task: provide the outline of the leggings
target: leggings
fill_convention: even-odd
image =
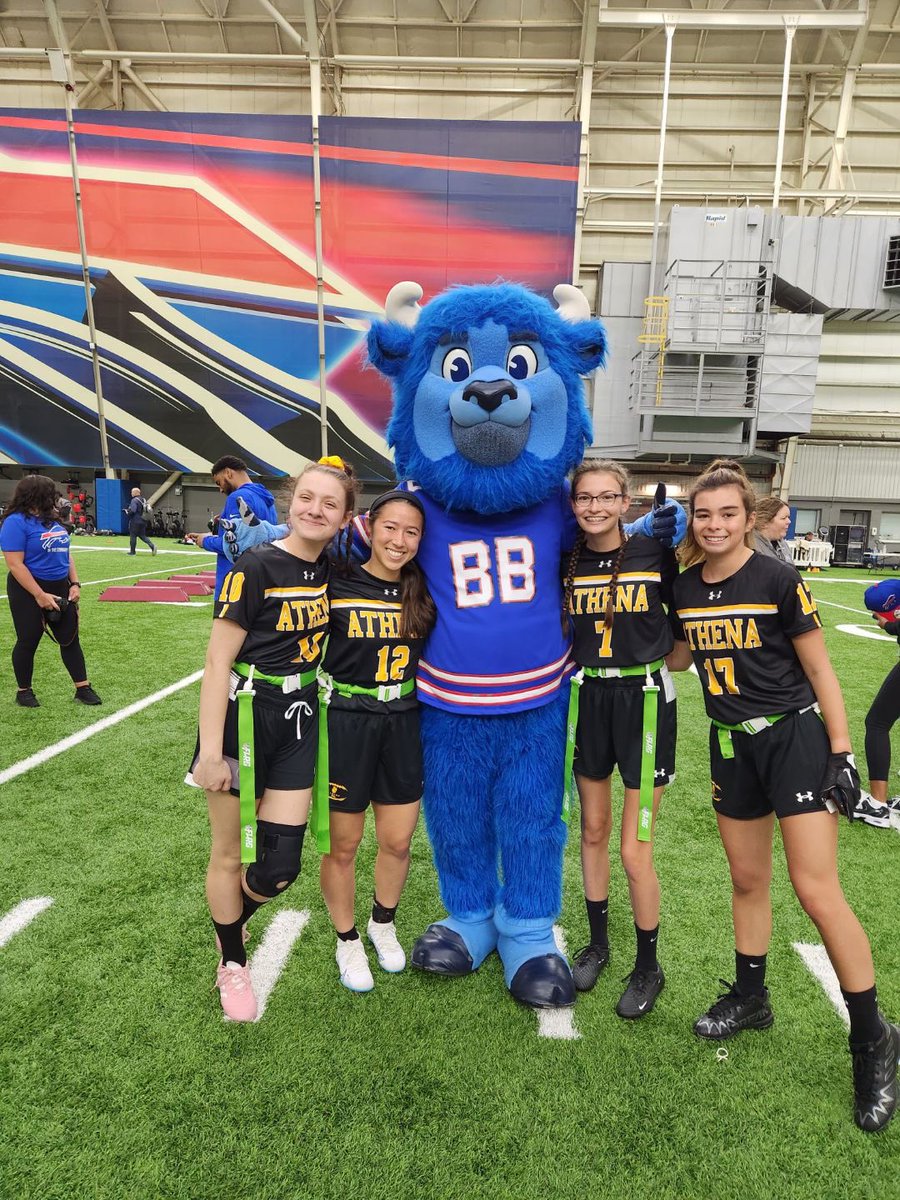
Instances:
[[[35,654],[45,630],[43,612],[34,599],[10,573],[7,582],[8,599],[17,639],[12,652],[12,665],[19,689],[31,687]],[[87,679],[85,661],[78,634],[78,609],[71,603],[62,619],[53,626],[54,637],[59,641],[62,660],[74,683]],[[35,577],[35,580],[44,591],[57,596],[67,596],[70,586],[67,578],[48,580]]]
[[[147,524],[143,521],[140,522],[132,521],[129,526],[130,544],[129,553],[133,555],[136,551],[136,543],[138,538],[154,550],[154,543],[146,536],[147,530]]]
[[[900,662],[887,675],[867,714],[865,721],[866,732],[865,747],[869,780],[886,781],[889,776],[891,755],[890,730],[900,717]]]

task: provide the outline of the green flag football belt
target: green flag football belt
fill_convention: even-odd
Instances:
[[[711,725],[717,729],[719,745],[723,759],[734,759],[734,751],[731,734],[735,732],[741,732],[754,736],[766,730],[786,717],[790,713],[780,713],[771,715],[758,716],[736,724],[727,724],[711,718]],[[818,703],[813,703],[800,710],[794,710],[798,715],[813,710],[821,716]]]
[[[256,861],[256,802],[253,699],[256,693],[253,683],[257,679],[281,689],[286,695],[316,683],[318,674],[313,670],[288,676],[269,675],[257,669],[251,664],[235,662],[232,668],[235,673],[247,681],[236,693],[238,719],[239,807],[241,861],[244,865]],[[327,815],[326,811],[326,836],[327,832]]]
[[[580,689],[585,677],[606,679],[645,676],[642,724],[641,764],[637,837],[639,841],[650,841],[652,832],[652,813],[655,776],[656,738],[659,687],[651,677],[664,666],[664,659],[659,659],[649,663],[634,666],[597,668],[582,667],[572,676],[567,721],[562,817],[568,823],[571,816],[574,789],[573,770],[575,743],[578,720]]]

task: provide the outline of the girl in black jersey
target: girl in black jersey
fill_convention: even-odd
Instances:
[[[366,807],[373,804],[377,850],[374,869],[374,903],[366,931],[384,971],[401,972],[407,959],[396,935],[394,918],[409,867],[410,844],[418,818],[423,782],[415,676],[424,641],[435,617],[434,607],[418,566],[413,562],[424,527],[424,508],[414,493],[391,491],[377,498],[367,512],[372,554],[364,564],[333,573],[330,586],[331,624],[323,680],[328,697],[329,773],[331,851],[320,859],[321,889],[337,933],[336,957],[342,984],[354,991],[369,991],[374,985],[366,952],[355,923],[355,858],[364,830]]]
[[[206,789],[212,838],[206,893],[221,955],[216,981],[224,1011],[232,1020],[251,1021],[258,1015],[244,948],[246,920],[266,901],[280,894],[297,878],[311,797],[317,746],[317,670],[328,629],[328,563],[324,552],[340,529],[350,526],[356,487],[351,471],[338,458],[308,465],[292,486],[287,537],[243,553],[224,580],[209,643],[201,688],[198,748],[192,768],[193,783]]]
[[[884,1020],[877,1007],[872,958],[867,936],[843,895],[837,871],[837,807],[849,813],[859,790],[842,696],[826,648],[814,600],[793,567],[752,550],[755,496],[740,466],[719,461],[695,482],[690,494],[690,524],[681,552],[687,568],[674,584],[676,645],[669,663],[683,669],[694,658],[709,716],[712,799],[733,882],[732,904],[736,946],[736,981],[693,1026],[696,1035],[720,1041],[744,1029],[766,1029],[774,1020],[765,983],[766,958],[772,927],[770,888],[774,823],[779,821],[791,882],[801,904],[817,927],[841,986],[849,1015],[857,1126],[875,1132],[888,1123],[896,1105],[900,1029]]]
[[[618,765],[625,787],[620,849],[628,882],[637,940],[637,960],[615,1011],[623,1018],[635,1019],[648,1015],[665,983],[657,958],[660,894],[652,856],[653,823],[665,785],[673,779],[676,726],[675,692],[664,660],[674,641],[663,604],[668,602],[676,568],[674,552],[655,540],[641,536],[625,538],[622,518],[630,503],[628,474],[618,463],[586,459],[575,471],[572,482],[572,506],[581,531],[565,564],[564,625],[574,629],[573,655],[580,668],[572,685],[579,706],[574,767],[581,806],[581,860],[591,940],[574,958],[573,977],[578,990],[590,990],[610,958],[608,940],[609,842],[612,822],[611,772]]]

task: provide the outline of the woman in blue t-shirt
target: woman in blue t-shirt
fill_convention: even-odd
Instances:
[[[17,639],[12,651],[12,663],[18,686],[16,701],[22,707],[38,707],[39,703],[32,688],[33,665],[36,651],[45,630],[58,643],[62,659],[75,685],[75,700],[87,705],[100,705],[101,699],[88,682],[84,657],[78,634],[78,604],[81,588],[71,551],[68,531],[58,522],[56,505],[59,498],[56,483],[46,476],[30,475],[19,481],[0,529],[0,546],[8,568],[7,593]]]

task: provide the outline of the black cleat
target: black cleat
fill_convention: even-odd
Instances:
[[[601,947],[594,944],[589,944],[575,954],[572,966],[572,974],[575,986],[578,991],[585,992],[589,991],[594,987],[601,972],[608,964],[610,957],[609,946]]]
[[[736,986],[720,979],[721,984],[728,989],[693,1025],[693,1033],[703,1038],[720,1041],[728,1039],[744,1029],[766,1029],[774,1023],[774,1015],[770,1006],[768,989],[763,988],[763,994],[743,995],[736,990]]]
[[[878,1132],[890,1122],[896,1108],[898,1096],[897,1076],[900,1057],[900,1027],[888,1022],[881,1017],[882,1033],[877,1041],[851,1047],[854,1088],[854,1120],[860,1129],[867,1132]]]
[[[89,684],[76,688],[74,698],[77,701],[83,704],[93,706],[102,704],[102,700]]]
[[[616,1014],[626,1019],[640,1019],[651,1012],[659,995],[663,989],[665,982],[664,972],[658,967],[654,970],[634,969],[628,978],[628,985],[616,1007]]]
[[[519,1002],[530,1007],[539,1009],[569,1007],[575,1004],[576,994],[571,972],[567,961],[558,954],[545,954],[526,960],[516,972],[509,986],[510,994]]]
[[[39,702],[32,688],[28,687],[17,691],[16,696],[16,702],[19,706],[31,708],[35,708],[40,706]]]
[[[452,977],[470,974],[474,969],[473,960],[462,937],[454,930],[439,923],[434,923],[428,927],[413,945],[410,961],[414,968],[433,973]]]

